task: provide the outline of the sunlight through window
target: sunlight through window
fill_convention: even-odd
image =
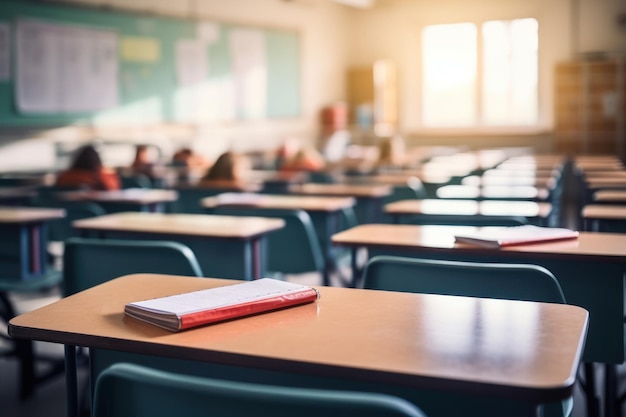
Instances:
[[[483,122],[488,125],[531,125],[537,123],[537,67],[538,25],[536,19],[520,19],[509,21],[493,21],[485,22],[482,27],[483,47]]]
[[[527,18],[505,21],[487,21],[480,26],[480,37],[476,25],[472,23],[446,24],[426,26],[423,31],[423,93],[422,97],[423,123],[426,127],[518,126],[538,124],[538,23],[536,19]]]
[[[424,124],[428,126],[466,126],[475,124],[476,116],[476,78],[477,56],[477,42],[476,25],[469,23],[437,25],[425,27],[423,34],[423,68],[424,72],[423,95],[423,108]]]

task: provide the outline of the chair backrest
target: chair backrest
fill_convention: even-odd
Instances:
[[[421,293],[479,297],[557,303],[565,304],[565,298],[559,283],[551,272],[540,266],[525,264],[483,263],[425,259],[390,256],[376,256],[369,261],[364,272],[364,288]]]
[[[138,173],[135,173],[127,175],[120,175],[121,186],[123,189],[134,188],[139,188],[148,189],[152,188],[152,182],[150,178],[146,174]]]
[[[104,208],[97,203],[89,202],[58,202],[46,205],[63,208],[66,214],[63,218],[48,222],[49,240],[54,241],[65,241],[71,237],[76,236],[76,231],[72,228],[72,223],[76,220],[100,216],[107,214]]]
[[[473,215],[432,215],[419,215],[408,218],[404,223],[424,225],[446,225],[469,226],[481,227],[492,226],[507,227],[525,225],[530,223],[526,217],[518,216],[491,216],[485,215],[481,216]]]
[[[102,283],[120,276],[135,273],[155,273],[194,276],[203,276],[202,270],[192,250],[182,243],[165,241],[69,238],[65,244],[63,263],[63,271],[66,296]]]
[[[210,212],[215,214],[280,218],[286,222],[284,227],[267,235],[268,248],[267,271],[288,274],[297,274],[316,271],[322,271],[324,267],[324,259],[323,254],[314,225],[309,214],[303,210],[290,210],[225,207],[218,207]]]
[[[386,417],[424,417],[423,413],[414,405],[403,399],[385,394],[287,387],[237,382],[178,374],[127,363],[117,363],[106,369],[97,379],[94,401],[93,417],[144,417],[179,416],[194,417],[206,416],[219,417],[247,417],[254,415],[281,417],[317,417],[325,415],[333,416]]]

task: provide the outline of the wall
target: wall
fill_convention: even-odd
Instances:
[[[576,16],[572,0],[473,0],[380,0],[372,11],[354,12],[350,66],[368,65],[378,59],[391,59],[398,64],[400,91],[400,130],[418,143],[464,144],[476,147],[483,146],[501,146],[505,144],[526,144],[544,151],[551,151],[550,134],[554,120],[553,70],[555,63],[572,58],[578,46],[582,50],[626,50],[625,30],[618,30],[615,23],[617,13],[625,8],[623,0],[602,0],[603,6],[595,0],[578,0],[581,22],[574,38],[570,35],[575,27],[572,17]],[[504,129],[462,130],[451,130],[445,133],[429,131],[422,127],[420,118],[421,40],[421,31],[424,26],[433,24],[520,18],[533,17],[539,21],[539,125],[536,129],[512,130],[508,132]]]
[[[227,2],[220,0],[175,1],[163,0],[72,0],[65,3],[99,7],[104,6],[121,11],[130,11],[186,17],[198,16],[204,19],[270,28],[274,27],[297,30],[300,34],[301,44],[301,116],[297,118],[249,121],[236,123],[197,126],[179,125],[157,126],[133,126],[127,129],[123,126],[65,127],[42,131],[28,132],[12,129],[0,128],[0,146],[8,147],[11,142],[37,137],[39,142],[48,143],[65,140],[76,141],[94,138],[134,140],[148,139],[161,142],[165,139],[170,139],[172,149],[189,144],[209,157],[214,157],[228,147],[244,151],[275,147],[284,137],[295,136],[313,142],[318,134],[318,112],[324,106],[344,98],[348,50],[349,8],[323,0],[231,0]],[[6,167],[15,165],[15,143],[11,152],[0,152],[0,171],[7,171]],[[5,158],[9,154],[13,155],[11,159]]]

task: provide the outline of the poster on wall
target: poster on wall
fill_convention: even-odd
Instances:
[[[112,108],[118,104],[118,82],[117,35],[112,31],[94,29],[80,26],[64,25],[29,19],[20,19],[16,25],[16,98],[18,110],[22,113],[73,113],[90,112]]]
[[[235,99],[237,115],[243,119],[261,118],[266,115],[267,89],[267,69],[265,39],[263,32],[259,30],[249,29],[237,29],[232,31],[230,38],[230,49],[232,58],[235,89]]]
[[[5,81],[10,79],[11,56],[10,51],[10,27],[8,23],[0,23],[0,81]]]

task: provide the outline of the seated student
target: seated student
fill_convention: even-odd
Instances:
[[[250,168],[249,160],[243,155],[231,151],[227,151],[220,155],[213,165],[209,169],[206,175],[201,180],[201,184],[205,185],[212,184],[220,185],[218,184],[244,184],[246,174]]]
[[[137,145],[136,148],[135,157],[130,167],[132,172],[146,175],[152,180],[157,177],[156,171],[159,165],[152,161],[150,157],[149,148],[147,145]]]
[[[194,181],[204,173],[204,171],[209,164],[205,158],[195,153],[189,148],[182,148],[175,153],[172,158],[171,166],[177,168],[178,174],[178,180],[183,182]]]
[[[314,172],[321,171],[325,166],[325,161],[321,154],[313,147],[303,147],[296,153],[294,157],[284,162],[280,168],[281,171],[299,171]]]
[[[203,157],[199,155],[194,152],[189,148],[182,148],[173,155],[172,161],[172,165],[175,166],[191,168],[205,167],[208,165],[208,161]]]
[[[405,163],[405,155],[406,149],[403,137],[398,136],[384,138],[379,145],[379,156],[376,165],[377,170],[382,171],[393,171],[402,169]]]
[[[72,163],[68,169],[58,174],[55,185],[61,187],[70,187],[83,188],[93,190],[117,190],[121,188],[121,184],[119,176],[111,169],[104,167],[97,151],[92,145],[86,145],[78,150]]]

